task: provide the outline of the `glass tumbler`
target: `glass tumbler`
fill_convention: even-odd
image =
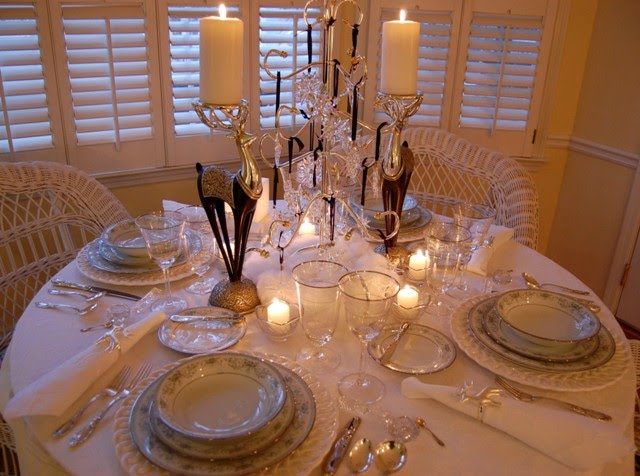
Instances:
[[[341,379],[338,386],[339,393],[348,401],[352,401],[361,405],[371,405],[384,397],[385,389],[384,383],[379,379],[365,372],[364,365],[367,344],[381,332],[390,314],[392,304],[400,288],[398,281],[389,275],[376,271],[354,271],[343,276],[339,282],[339,287],[342,301],[350,330],[359,338],[361,345],[358,373],[347,375]]]
[[[302,327],[307,337],[314,345],[314,349],[304,348],[298,354],[298,361],[305,362],[313,370],[320,373],[325,373],[336,369],[340,362],[340,356],[324,347],[331,339],[336,329],[339,315],[338,300],[338,283],[341,277],[348,272],[347,268],[338,263],[322,260],[315,260],[303,262],[294,267],[292,272],[296,287]]]
[[[186,228],[208,239],[212,243],[211,260],[203,262],[194,259],[197,251],[194,248],[187,234],[185,234],[185,248],[191,269],[196,275],[198,279],[187,287],[185,291],[195,294],[209,294],[217,282],[213,277],[205,278],[206,274],[212,269],[212,260],[216,257],[215,241],[213,238],[213,232],[204,208],[201,206],[188,205],[179,209],[178,212],[184,215],[186,220]]]

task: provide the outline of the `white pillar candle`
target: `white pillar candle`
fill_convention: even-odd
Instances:
[[[303,222],[300,226],[299,233],[305,235],[311,235],[315,234],[316,230],[316,229],[315,225],[309,222],[308,218],[305,218]]]
[[[415,95],[417,90],[418,53],[420,30],[419,22],[408,21],[404,20],[405,11],[401,9],[399,21],[388,21],[383,24],[382,37],[381,76],[381,92],[396,95]]]
[[[290,318],[290,309],[288,304],[276,298],[274,298],[272,303],[267,308],[267,321],[275,332],[287,332]]]
[[[260,222],[268,215],[269,211],[269,178],[262,177],[262,193],[256,205],[256,209],[254,215],[254,223]]]
[[[200,99],[203,103],[223,105],[238,104],[242,99],[243,73],[243,23],[239,18],[226,18],[226,8],[221,3],[218,17],[213,16],[200,19]]]
[[[423,254],[422,250],[416,250],[418,251],[410,256],[409,261],[408,277],[413,280],[424,280],[426,276],[427,261],[427,257]]]
[[[408,285],[404,285],[406,286],[400,290],[397,295],[397,303],[402,307],[408,309],[414,308],[418,305],[419,295],[418,291],[414,288]]]

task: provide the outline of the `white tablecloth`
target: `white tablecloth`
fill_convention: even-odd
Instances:
[[[389,438],[380,415],[384,410],[396,415],[421,416],[447,444],[446,448],[440,448],[426,432],[408,444],[408,462],[401,474],[474,475],[514,475],[633,474],[633,458],[631,454],[620,460],[586,473],[578,473],[530,448],[513,438],[431,400],[404,398],[400,392],[400,383],[407,376],[379,366],[369,359],[368,370],[386,382],[386,397],[365,415],[355,438],[367,437],[375,443]],[[31,303],[17,324],[8,357],[3,364],[0,376],[2,387],[0,406],[4,406],[10,394],[23,388],[40,376],[90,345],[100,334],[78,332],[79,328],[105,319],[99,311],[84,318],[54,311],[38,309]],[[73,450],[67,448],[65,439],[54,441],[50,432],[63,420],[50,417],[33,417],[11,422],[17,433],[21,468],[25,475],[65,473],[84,475],[126,475],[116,456],[112,442],[111,420],[102,425],[87,444]],[[510,241],[500,248],[492,259],[489,268],[514,269],[513,287],[524,287],[520,272],[528,271],[542,281],[553,281],[575,286],[586,287],[568,272],[535,251]],[[571,393],[570,401],[607,412],[613,416],[613,423],[631,437],[635,386],[634,372],[631,365],[622,379],[603,390]],[[424,382],[457,387],[472,379],[478,386],[493,385],[494,374],[479,366],[459,350],[452,366],[439,373],[418,377]],[[246,336],[233,348],[279,354],[295,360],[297,350],[309,344],[300,326],[287,342],[276,343],[267,339],[260,329],[254,315],[249,315]],[[338,401],[336,386],[338,378],[357,370],[359,346],[342,316],[336,333],[329,346],[341,354],[342,366],[331,375],[317,375]],[[137,366],[143,361],[151,363],[156,368],[185,356],[162,346],[153,332],[145,337],[123,357],[124,362]],[[361,267],[367,264],[380,268],[385,266],[384,259],[369,252],[374,246],[356,237],[345,246],[350,267]],[[257,281],[262,288],[274,280],[258,276],[268,267],[276,277],[277,259],[275,252],[267,261],[252,252],[245,265],[245,275]],[[450,335],[449,319],[423,314],[418,321]],[[113,378],[114,369],[96,382],[70,409],[65,417]],[[174,288],[193,305],[205,305],[207,296],[189,294],[181,290],[190,282],[186,280],[174,284]],[[58,274],[62,279],[87,282],[72,262]],[[623,338],[622,333],[612,314],[603,307],[600,318],[609,329]],[[338,428],[343,428],[353,414],[341,408]],[[111,304],[126,301],[106,296],[99,306],[103,310]],[[123,290],[144,294],[149,288],[122,287]],[[33,301],[49,298],[46,285]],[[337,474],[349,474],[344,463]],[[294,260],[289,259],[284,262],[290,270]],[[306,257],[301,253],[296,260],[301,261]],[[375,467],[368,474],[379,474]],[[471,281],[481,279],[470,274]]]

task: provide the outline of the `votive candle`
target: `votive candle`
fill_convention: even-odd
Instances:
[[[283,332],[288,330],[288,324],[290,320],[290,309],[287,303],[276,298],[274,298],[272,303],[267,308],[267,321],[275,331]]]
[[[426,276],[427,262],[427,257],[423,254],[422,250],[417,250],[417,252],[411,255],[409,259],[409,265],[408,274],[409,278],[415,280],[419,281],[424,280]]]
[[[397,294],[397,303],[402,307],[408,309],[414,308],[418,305],[419,295],[418,291],[414,288],[406,284]]]
[[[305,218],[303,222],[300,226],[299,233],[302,234],[307,235],[311,235],[315,234],[316,230],[316,228],[314,224],[309,222],[309,218]]]

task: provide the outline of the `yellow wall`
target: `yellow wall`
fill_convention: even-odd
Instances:
[[[587,63],[583,77],[572,137],[636,154],[640,151],[640,95],[638,91],[638,78],[640,74],[640,29],[636,26],[640,15],[640,3],[636,0],[608,0],[599,2],[590,45]],[[561,191],[547,249],[548,256],[570,270],[602,296],[617,243],[634,175],[635,169],[569,150]]]

